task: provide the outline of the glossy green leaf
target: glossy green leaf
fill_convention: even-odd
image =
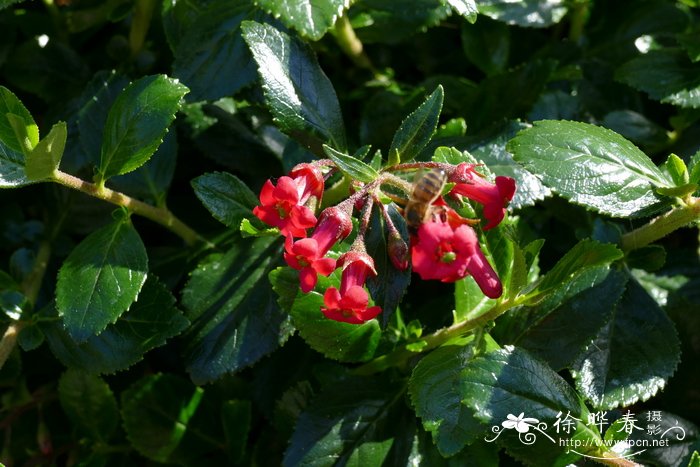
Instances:
[[[507,150],[514,155],[514,159],[540,178],[548,187],[573,202],[602,213],[617,217],[643,214],[644,211],[658,206],[660,201],[653,192],[654,187],[670,186],[669,182],[648,157],[627,140],[612,131],[585,123],[566,121],[539,121],[531,128],[523,130],[507,144]]]
[[[256,0],[256,5],[280,20],[288,27],[295,29],[302,35],[316,41],[322,38],[327,31],[334,25],[337,20],[350,5],[350,0],[266,0]]]
[[[689,182],[689,174],[685,162],[681,158],[674,154],[670,154],[662,167],[669,175],[676,186],[680,186]]]
[[[22,151],[25,156],[29,154],[37,143],[39,137],[38,128],[35,124],[27,122],[21,117],[11,113],[7,113],[5,116],[15,133],[15,139],[19,142]]]
[[[150,274],[139,295],[138,299],[115,323],[110,325],[97,336],[92,336],[82,343],[76,343],[64,329],[60,322],[48,322],[40,327],[46,335],[52,353],[65,365],[84,372],[107,374],[127,369],[142,359],[147,352],[165,344],[166,340],[179,334],[188,327],[189,322],[175,306],[175,299],[165,286]]]
[[[652,50],[633,59],[619,67],[615,74],[615,78],[639,90],[647,93],[653,99],[683,107],[692,108],[700,108],[700,65],[691,62],[685,52],[679,49],[665,49],[661,50]]]
[[[266,101],[277,123],[282,130],[297,137],[298,133],[307,134],[341,151],[346,149],[345,130],[339,103],[333,86],[319,65],[315,55],[309,46],[297,39],[293,38],[269,25],[246,21],[241,24],[243,36],[249,47],[258,66],[258,72],[263,84]],[[320,146],[319,142],[313,140],[308,143],[315,146]]]
[[[700,151],[698,151],[691,159],[689,166],[689,182],[691,183],[700,184]]]
[[[173,65],[173,75],[190,88],[191,93],[188,97],[188,101],[213,100],[232,95],[255,80],[255,69],[248,50],[241,36],[240,26],[242,21],[252,18],[253,12],[250,2],[238,0],[216,0],[206,4],[205,8],[194,7],[196,13],[185,14],[185,18],[179,17],[170,19],[177,24],[180,36],[176,41],[172,39],[173,33],[169,35],[175,58]],[[188,2],[178,2],[173,8],[179,8],[179,4]]]
[[[618,301],[624,292],[627,279],[626,274],[607,268],[596,268],[589,273],[583,274],[567,284],[563,290],[557,293],[555,298],[546,301],[530,311],[526,330],[513,342],[518,346],[526,349],[549,363],[550,367],[558,371],[571,365],[590,343],[611,318]],[[567,330],[571,323],[576,323],[575,329]]]
[[[380,340],[381,332],[377,319],[372,320],[360,325],[338,322],[325,317],[321,311],[321,307],[325,307],[322,293],[314,291],[306,294],[298,291],[291,307],[290,313],[294,324],[301,336],[310,347],[331,359],[343,362],[356,362],[367,361],[374,356]],[[316,290],[322,290],[331,285],[331,280],[320,276]],[[295,288],[298,289],[298,281]],[[338,287],[337,281],[334,286]]]
[[[477,5],[476,0],[447,0],[447,3],[453,8],[455,12],[467,19],[471,23],[475,23],[477,17],[478,9]]]
[[[283,466],[309,465],[320,466],[342,465],[359,466],[382,465],[394,441],[392,433],[395,426],[395,411],[401,407],[398,387],[382,378],[375,377],[354,378],[341,381],[329,387],[317,396],[299,418],[284,457]]]
[[[145,377],[128,388],[121,394],[121,412],[127,437],[134,449],[150,459],[166,463],[182,441],[187,432],[192,420],[202,401],[204,390],[179,377],[172,375],[155,374]]]
[[[65,147],[67,136],[67,127],[65,122],[59,122],[53,126],[49,133],[37,144],[27,156],[25,162],[25,173],[30,180],[35,181],[51,178],[58,169]]]
[[[348,155],[338,151],[326,145],[323,145],[323,150],[328,157],[333,161],[342,172],[352,179],[367,183],[371,182],[378,177],[377,171],[357,158]]]
[[[193,381],[202,383],[214,380],[228,373],[238,371],[254,363],[283,344],[293,331],[288,315],[279,308],[266,275],[282,255],[279,239],[264,238],[237,240],[226,253],[215,253],[205,258],[192,273],[182,295],[182,303],[192,324],[184,349],[185,365]]]
[[[455,283],[455,300],[454,321],[455,323],[474,318],[482,314],[495,305],[496,300],[488,298],[480,289],[472,276],[468,276],[456,282]]]
[[[113,104],[108,115],[104,130],[99,171],[100,180],[105,180],[113,176],[127,173],[143,165],[157,149],[180,107],[182,98],[189,90],[177,81],[164,75],[154,75],[142,78],[130,84],[117,98]]]
[[[120,213],[120,217],[86,237],[68,256],[59,271],[56,289],[56,306],[68,333],[78,342],[83,342],[104,330],[108,324],[115,322],[123,312],[127,310],[137,298],[146,277],[148,265],[148,259],[144,245],[127,215]]]
[[[374,206],[368,229],[366,233],[365,244],[367,252],[374,260],[377,276],[369,277],[367,281],[367,286],[376,304],[382,307],[381,320],[383,326],[387,326],[391,317],[398,307],[411,281],[410,264],[410,257],[406,256],[407,268],[401,271],[392,263],[388,244],[390,236],[385,220],[381,214],[379,206]],[[407,256],[410,240],[405,220],[395,205],[390,203],[387,208],[388,213],[403,242],[407,247]]]
[[[536,288],[537,294],[544,294],[564,284],[589,268],[607,265],[621,258],[623,254],[615,245],[599,243],[593,240],[587,239],[579,242],[562,258],[555,265],[542,279]]]
[[[0,86],[0,187],[5,188],[17,187],[31,183],[25,174],[24,165],[24,144],[18,138],[11,120],[14,117],[7,117],[11,114],[23,122],[22,128],[31,142],[35,145],[39,138],[38,128],[31,115],[17,97],[5,87]]]
[[[398,153],[401,162],[409,161],[415,158],[429,142],[437,127],[443,103],[444,93],[442,86],[438,86],[416,109],[404,119],[394,136],[389,150],[389,154]]]
[[[538,0],[479,0],[478,4],[479,12],[496,20],[504,22],[508,24],[526,27],[548,27],[559,22],[564,17],[567,12],[567,2],[563,0],[542,1]]]
[[[215,172],[202,175],[192,180],[191,184],[198,198],[215,218],[228,227],[238,228],[242,219],[252,217],[252,209],[259,204],[256,196],[238,177],[224,172]]]
[[[577,388],[591,403],[595,408],[606,410],[648,400],[664,387],[668,379],[674,372],[680,358],[680,345],[674,325],[659,306],[635,280],[630,280],[620,302],[614,310],[611,320],[604,326],[574,366]]]
[[[436,349],[423,358],[414,369],[408,387],[411,402],[426,431],[430,432],[434,443],[443,456],[451,456],[461,451],[465,445],[474,442],[486,431],[486,427],[473,417],[473,411],[462,403],[464,395],[460,389],[462,372],[466,364],[474,355],[474,346],[470,343],[466,345],[449,345]]]
[[[109,386],[102,378],[77,370],[69,369],[61,376],[58,386],[58,394],[61,405],[64,411],[68,416],[74,427],[86,434],[90,439],[104,442],[108,440],[118,427],[119,423],[119,414],[115,397]]]
[[[103,71],[97,73],[87,85],[81,97],[82,105],[77,113],[77,125],[79,133],[79,144],[86,160],[84,165],[99,165],[103,136],[107,119],[112,105],[120,94],[129,84],[129,80],[125,75],[112,71]]]
[[[362,27],[357,29],[358,36],[363,43],[375,43],[396,44],[411,37],[420,32],[437,25],[451,15],[454,9],[445,1],[439,0],[412,0],[409,8],[403,3],[392,0],[364,0],[356,4],[360,6],[364,6],[365,12],[369,19],[361,23]]]
[[[694,451],[688,464],[687,463],[687,467],[700,467],[700,452],[696,451]]]

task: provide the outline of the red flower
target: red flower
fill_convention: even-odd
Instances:
[[[322,307],[321,310],[325,316],[336,321],[345,322],[353,324],[361,324],[374,318],[381,312],[381,308],[377,306],[368,307],[369,301],[369,295],[363,287],[368,275],[377,275],[372,257],[364,253],[351,251],[340,257],[337,263],[344,268],[341,278],[340,291],[334,287],[328,288],[324,295],[324,303],[326,307]]]
[[[453,282],[471,274],[484,294],[491,298],[498,298],[502,293],[502,286],[497,275],[486,259],[479,247],[478,240],[475,232],[469,225],[452,223],[438,219],[433,221],[422,224],[412,242],[412,263],[414,271],[420,275],[423,280],[435,279],[444,282]]]
[[[450,181],[457,182],[451,191],[452,194],[458,194],[466,197],[483,205],[484,216],[488,221],[487,225],[482,230],[487,230],[496,226],[503,220],[507,206],[512,199],[516,190],[515,180],[509,177],[501,176],[496,177],[495,184],[490,183],[474,170],[474,164],[461,163],[456,167]]]
[[[323,191],[323,177],[319,169],[309,164],[301,164],[292,169],[289,176],[280,177],[276,187],[270,180],[266,181],[260,193],[260,206],[256,206],[253,210],[253,214],[269,225],[279,228],[282,235],[291,235],[295,237],[306,237],[306,229],[314,226],[317,220],[312,210],[304,204],[312,197],[321,198]]]
[[[336,261],[325,256],[332,246],[338,241],[348,236],[352,230],[352,222],[348,214],[344,211],[335,207],[324,209],[320,216],[319,221],[311,237],[298,240],[295,243],[289,234],[285,243],[284,258],[289,266],[300,271],[300,288],[305,294],[313,289],[317,282],[317,274],[327,276],[336,268]]]

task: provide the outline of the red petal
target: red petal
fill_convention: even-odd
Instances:
[[[316,240],[312,238],[303,238],[296,241],[291,248],[291,250],[294,254],[302,256],[309,259],[309,263],[318,257],[318,246]]]
[[[375,317],[381,313],[381,307],[377,306],[374,306],[369,308],[358,313],[360,315],[360,319],[365,322],[375,318]]]
[[[275,203],[275,199],[273,195],[274,188],[275,188],[271,181],[268,179],[264,184],[261,190],[259,198],[262,205],[272,205]]]
[[[367,307],[369,301],[369,297],[367,292],[362,287],[358,286],[354,286],[349,288],[340,301],[341,307],[345,309],[363,309]]]
[[[331,258],[322,258],[313,262],[313,267],[319,275],[327,276],[333,272],[336,268],[336,261]]]
[[[334,287],[329,287],[324,294],[324,303],[328,308],[335,309],[340,309],[340,303],[341,297],[339,291]]]
[[[495,180],[497,186],[502,197],[504,201],[511,201],[515,193],[516,187],[516,183],[514,179],[509,177],[503,176],[498,176]]]
[[[273,195],[276,200],[286,201],[294,204],[298,204],[299,198],[298,187],[294,181],[294,180],[286,176],[282,176],[278,181],[277,185],[274,190]]]
[[[305,206],[296,205],[292,209],[290,215],[291,221],[296,226],[302,229],[310,228],[316,226],[317,220],[312,210]]]
[[[303,293],[307,293],[314,289],[317,282],[317,276],[316,272],[313,268],[309,267],[305,267],[300,270],[299,280],[300,278],[300,287]]]

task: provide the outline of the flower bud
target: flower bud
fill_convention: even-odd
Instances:
[[[397,230],[389,234],[388,241],[388,254],[391,261],[395,268],[402,271],[408,268],[409,251],[408,246]]]

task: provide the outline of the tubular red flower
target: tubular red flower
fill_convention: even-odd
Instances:
[[[349,214],[345,211],[337,207],[329,207],[322,211],[319,217],[318,223],[315,228],[312,236],[318,243],[319,251],[322,251],[322,255],[325,255],[335,243],[347,237],[352,231],[352,221]]]
[[[463,224],[456,225],[438,219],[420,226],[412,244],[412,263],[414,271],[425,280],[435,279],[444,282],[453,282],[471,274],[484,294],[491,298],[498,298],[502,293],[502,286],[497,275],[486,259],[479,247],[477,235],[469,225]]]
[[[305,205],[311,197],[321,198],[323,193],[323,177],[319,169],[309,164],[300,164],[290,171],[290,176],[284,176],[279,179],[276,186],[269,180],[266,181],[260,193],[260,205],[253,208],[253,213],[264,222],[280,229],[281,233],[286,236],[290,234],[295,237],[306,237],[306,229],[313,227],[318,222],[311,209]]]
[[[461,163],[457,166],[450,180],[456,182],[450,193],[465,196],[470,199],[484,205],[484,216],[488,221],[487,225],[482,230],[487,230],[496,226],[503,220],[507,206],[512,199],[514,195],[516,187],[515,180],[509,177],[501,176],[496,177],[495,184],[490,183],[474,170],[474,164]]]
[[[284,256],[285,260],[290,267],[300,271],[300,288],[305,293],[311,292],[317,283],[317,274],[327,276],[335,270],[336,266],[336,261],[331,258],[325,258],[319,249],[318,242],[313,238],[305,238],[294,242],[291,235],[286,238]]]
[[[338,265],[343,267],[343,272],[341,278],[340,290],[334,287],[329,287],[324,295],[325,307],[321,308],[322,313],[327,317],[334,320],[354,324],[361,324],[374,318],[381,312],[381,308],[377,306],[368,307],[370,297],[363,287],[368,276],[377,274],[371,257],[363,252],[350,251],[339,258]]]

